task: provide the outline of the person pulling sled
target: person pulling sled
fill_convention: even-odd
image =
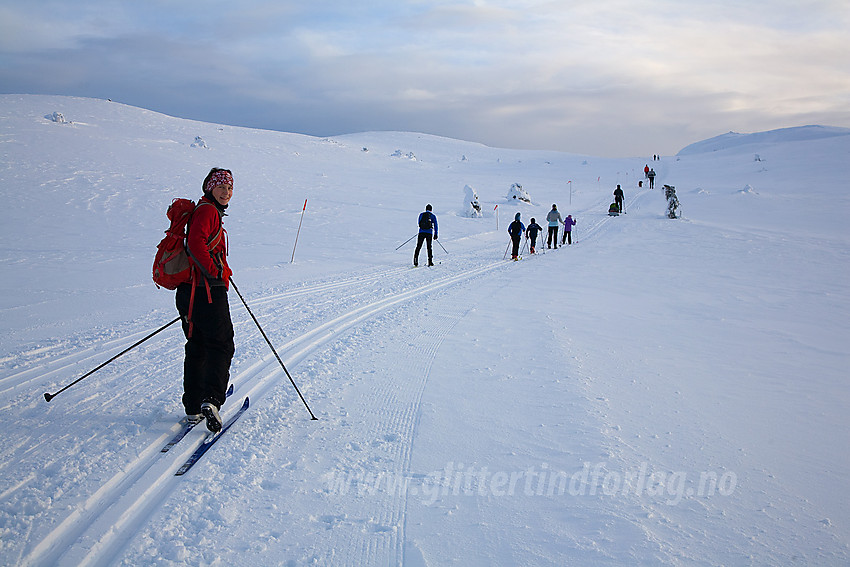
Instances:
[[[619,183],[614,191],[615,204],[616,203],[618,207],[618,213],[623,213],[623,208],[624,194]]]

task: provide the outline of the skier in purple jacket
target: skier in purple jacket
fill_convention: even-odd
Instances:
[[[571,235],[572,228],[576,223],[576,222],[571,215],[567,215],[567,216],[564,220],[564,232],[562,238],[562,245],[565,243],[572,244],[572,240]]]

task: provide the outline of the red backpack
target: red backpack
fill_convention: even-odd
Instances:
[[[174,200],[167,210],[167,216],[171,222],[169,229],[165,232],[166,236],[158,244],[152,271],[153,280],[157,287],[163,287],[170,290],[174,290],[182,283],[190,283],[193,278],[193,267],[185,247],[186,228],[196,207],[195,203],[188,199],[179,198]],[[222,228],[219,226],[219,232],[207,243],[210,249],[215,248],[221,238]],[[205,203],[201,201],[198,206]]]

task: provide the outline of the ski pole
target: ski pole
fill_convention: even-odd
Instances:
[[[417,238],[415,237],[419,235],[417,234],[416,234],[410,238],[396,248],[395,250],[397,250],[399,249],[409,242],[414,238]]]
[[[180,320],[179,315],[178,317],[158,329],[132,345],[74,381],[59,390],[55,393],[44,393],[44,397],[47,402],[49,402],[55,397],[84,379],[98,370],[102,368],[154,336],[168,327]]]
[[[511,243],[509,242],[506,248],[503,258],[503,260],[506,259],[507,254],[509,249],[511,245]]]
[[[267,336],[256,317],[254,315],[232,278],[231,277],[230,282],[246,309],[257,326],[263,337],[272,351],[275,357],[283,369],[311,416],[312,421],[319,419],[314,415],[286,367]]]
[[[448,253],[448,252],[442,244],[438,239],[435,239],[435,240],[440,246],[444,251],[447,255]]]

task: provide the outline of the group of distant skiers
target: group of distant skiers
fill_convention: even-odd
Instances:
[[[623,201],[624,203],[624,193],[619,183],[613,193],[614,197],[614,201],[609,208],[608,214],[612,216],[617,216],[624,212]],[[644,170],[645,177],[649,182],[649,188],[653,189],[654,187],[656,172],[646,164]],[[655,156],[654,159],[660,159]]]
[[[426,247],[429,266],[433,266],[433,256],[432,241],[438,239],[438,221],[429,203],[424,211],[420,214],[418,220],[419,231],[413,261],[414,267],[418,266],[419,256],[424,243]],[[527,228],[521,221],[521,213],[516,213],[514,221],[507,227],[512,243],[512,259],[519,260],[520,246],[523,235],[530,241],[530,253],[536,253],[537,237],[543,230],[534,217]],[[547,242],[547,248],[558,248],[558,232],[563,223],[563,235],[561,239],[561,245],[567,245],[572,244],[572,229],[576,222],[570,214],[563,218],[554,203],[547,216],[548,229]]]
[[[512,246],[511,256],[513,260],[519,259],[521,239],[524,235],[530,244],[530,253],[536,253],[537,236],[544,230],[532,217],[528,228],[521,222],[521,213],[516,213],[514,221],[508,226],[508,232],[511,238]],[[437,240],[437,219],[432,210],[432,206],[428,204],[425,211],[419,215],[419,233],[413,261],[414,266],[418,266],[418,259],[423,243],[427,244],[428,265],[433,267],[432,239]],[[554,203],[546,218],[548,224],[547,243],[547,248],[558,248],[558,235],[559,229],[563,223],[562,246],[572,244],[572,227],[577,223],[570,214],[564,219]],[[624,212],[624,193],[619,183],[613,193],[615,201],[610,205],[608,215],[617,216]],[[656,175],[655,171],[646,164],[644,170],[645,176],[649,181],[650,189],[654,188],[654,183]]]
[[[511,238],[512,248],[511,256],[513,260],[519,260],[520,245],[523,234],[529,242],[529,249],[531,254],[536,253],[537,238],[539,233],[543,231],[543,227],[536,223],[536,219],[532,217],[529,226],[525,227],[521,220],[521,213],[516,213],[515,219],[508,227],[508,232]],[[565,218],[561,218],[561,214],[557,209],[557,205],[553,204],[546,218],[548,224],[547,243],[547,248],[558,249],[558,236],[559,228],[563,223],[563,235],[561,239],[561,245],[572,244],[572,227],[577,223],[570,214]]]

